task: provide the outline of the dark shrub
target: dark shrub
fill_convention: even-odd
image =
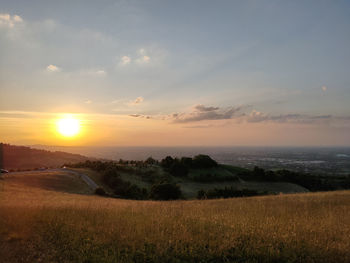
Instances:
[[[103,188],[99,187],[95,189],[95,193],[96,195],[105,196],[106,194],[106,193]]]
[[[150,157],[146,159],[145,163],[149,165],[152,165],[157,164],[157,160],[156,160],[151,157]]]
[[[179,186],[171,183],[165,183],[161,184],[157,184],[152,186],[150,193],[150,198],[156,200],[175,200],[180,198],[181,196],[181,191]]]
[[[175,159],[175,160],[171,166],[169,170],[170,174],[177,177],[186,177],[188,174],[188,168],[177,159]]]
[[[199,199],[203,199],[203,197],[210,199],[217,198],[221,198],[242,197],[247,197],[254,196],[270,194],[267,192],[261,192],[254,190],[246,189],[238,190],[234,188],[231,186],[232,187],[227,187],[219,189],[218,188],[212,189],[207,191],[201,190],[198,192],[197,197]]]
[[[112,188],[114,188],[118,186],[121,182],[120,176],[116,168],[110,168],[106,170],[103,175],[103,179],[104,183],[105,183]]]
[[[184,165],[189,169],[190,167],[191,169],[193,165],[193,161],[192,158],[188,157],[182,157],[180,161],[183,165]]]
[[[124,198],[131,199],[142,200],[147,199],[148,194],[147,189],[143,188],[142,189],[137,186],[137,185],[129,183],[131,182],[121,180],[119,185],[118,186],[113,189],[115,189],[114,193],[119,196]]]
[[[196,168],[206,168],[217,167],[218,165],[216,161],[212,159],[207,155],[198,155],[193,158],[193,167]]]
[[[205,183],[216,182],[235,181],[239,181],[239,177],[234,175],[217,175],[209,173],[205,173],[207,174],[200,174],[196,176],[195,175],[192,179],[197,182],[201,182]]]
[[[164,168],[169,169],[173,163],[174,161],[174,160],[171,156],[167,156],[167,157],[161,160],[161,166]]]
[[[265,173],[264,169],[260,168],[257,166],[255,166],[253,172],[254,176],[261,178],[264,178],[265,174]]]
[[[200,189],[197,193],[197,199],[206,199],[207,197],[206,192],[205,191],[201,189],[201,191]]]

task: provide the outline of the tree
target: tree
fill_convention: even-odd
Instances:
[[[216,167],[218,166],[217,162],[207,155],[203,155],[202,154],[195,156],[193,159],[193,166],[196,168],[209,168]]]
[[[206,192],[202,189],[198,191],[197,194],[197,199],[206,199],[207,197]]]
[[[175,160],[171,166],[169,171],[171,175],[175,176],[176,177],[186,177],[188,174],[188,168],[186,166],[176,159]]]
[[[161,166],[164,168],[169,169],[173,163],[174,161],[174,160],[171,156],[167,156],[167,157],[161,160]]]
[[[157,163],[157,160],[153,159],[152,157],[148,157],[145,162],[145,163],[149,165],[153,165]]]
[[[263,168],[259,168],[258,166],[255,166],[253,172],[254,176],[261,178],[263,178],[265,176],[265,172]]]
[[[152,186],[150,193],[150,198],[156,200],[175,200],[180,198],[182,194],[181,191],[180,187],[178,185],[170,183],[164,183],[162,184],[156,184]]]
[[[191,168],[193,164],[193,162],[192,158],[188,157],[182,157],[181,159],[181,163],[187,167],[187,168]]]

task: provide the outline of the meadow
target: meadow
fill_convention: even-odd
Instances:
[[[2,262],[350,262],[350,191],[342,191],[294,194],[213,200],[167,201],[136,201],[94,196],[72,175],[57,173],[49,174],[33,172],[9,174],[0,183],[0,257]],[[77,192],[72,191],[75,186]]]

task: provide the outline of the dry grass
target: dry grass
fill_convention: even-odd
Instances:
[[[219,200],[158,202],[122,200],[67,193],[47,190],[6,178],[0,181],[0,257],[3,262],[350,262],[350,191],[344,191],[323,193],[287,195]]]

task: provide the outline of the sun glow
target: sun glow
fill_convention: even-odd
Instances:
[[[77,119],[71,116],[65,116],[65,117],[58,119],[56,123],[58,133],[65,137],[73,137],[77,135],[79,133],[80,129],[80,121]]]

